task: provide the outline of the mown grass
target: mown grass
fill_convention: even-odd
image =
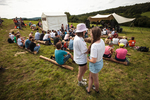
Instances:
[[[145,12],[140,15],[142,16],[146,16],[150,18],[150,10],[149,12]]]
[[[92,89],[91,95],[88,95],[85,90],[85,87],[81,87],[77,86],[78,65],[71,62],[71,60],[67,61],[67,65],[74,67],[73,71],[59,67],[49,62],[39,58],[40,54],[44,56],[49,57],[54,54],[55,47],[41,44],[41,47],[38,54],[34,55],[30,53],[19,55],[16,57],[14,57],[15,53],[25,51],[24,49],[20,49],[16,44],[9,44],[7,41],[9,30],[14,28],[13,20],[4,19],[3,27],[0,27],[0,65],[6,69],[4,72],[0,70],[0,77],[1,75],[0,84],[0,100],[4,100],[6,99],[10,100],[23,99],[28,100],[41,99],[45,100],[54,99],[101,99],[109,100],[110,99],[139,99],[146,100],[150,99],[150,69],[150,52],[141,52],[134,50],[131,48],[127,47],[128,52],[132,54],[129,57],[131,62],[129,66],[127,66],[104,60],[104,64],[103,68],[99,74],[99,86],[100,94],[96,94]],[[130,37],[134,36],[136,41],[137,41],[136,46],[146,46],[150,47],[149,43],[150,39],[150,29],[146,28],[136,28],[138,27],[131,28],[122,26],[123,32],[118,34],[121,36],[125,35],[130,38]],[[31,30],[28,26],[22,30],[19,30],[22,36],[28,36]],[[84,77],[88,79],[89,71],[88,69]],[[31,21],[36,24],[38,21]],[[119,48],[116,45],[114,49]],[[26,24],[30,21],[25,21]]]

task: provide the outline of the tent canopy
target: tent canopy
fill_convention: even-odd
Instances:
[[[116,20],[119,24],[129,22],[134,20],[136,18],[126,18],[116,14],[117,13],[113,13],[113,14],[106,15],[102,15],[98,14],[95,16],[87,18],[91,21],[95,21],[98,22],[96,21],[106,20],[110,20],[114,18],[116,19]]]
[[[48,30],[59,30],[60,29],[62,24],[63,24],[65,28],[66,25],[68,25],[67,17],[66,14],[59,12],[43,12],[41,16],[42,23],[43,29],[43,30],[47,31]]]

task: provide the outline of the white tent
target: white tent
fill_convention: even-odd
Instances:
[[[41,16],[42,23],[43,29],[43,30],[47,31],[48,30],[57,30],[61,29],[61,26],[63,23],[64,29],[67,24],[68,26],[67,18],[66,14],[62,13],[57,13],[43,12]]]
[[[95,21],[98,22],[96,21],[106,20],[110,20],[114,18],[116,19],[116,20],[119,24],[132,21],[136,18],[127,18],[120,16],[115,13],[107,15],[102,15],[98,14],[95,16],[87,18],[91,21]]]

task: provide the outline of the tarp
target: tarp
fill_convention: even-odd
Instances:
[[[106,15],[102,15],[98,14],[95,16],[87,18],[92,22],[92,21],[96,21],[97,23],[97,21],[106,20],[110,20],[114,18],[115,18],[115,19],[119,24],[129,22],[134,20],[136,18],[126,18],[116,14],[117,13],[113,13],[113,14]]]
[[[41,16],[41,17],[42,22],[43,30],[47,31],[48,30],[57,30],[61,29],[61,26],[63,23],[64,29],[66,25],[68,25],[67,19],[67,15],[63,13],[58,12],[56,13],[52,12],[54,13],[50,12],[43,12]]]

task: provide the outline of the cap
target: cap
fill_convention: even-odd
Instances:
[[[122,47],[126,45],[124,43],[120,43],[119,46],[120,47]]]

